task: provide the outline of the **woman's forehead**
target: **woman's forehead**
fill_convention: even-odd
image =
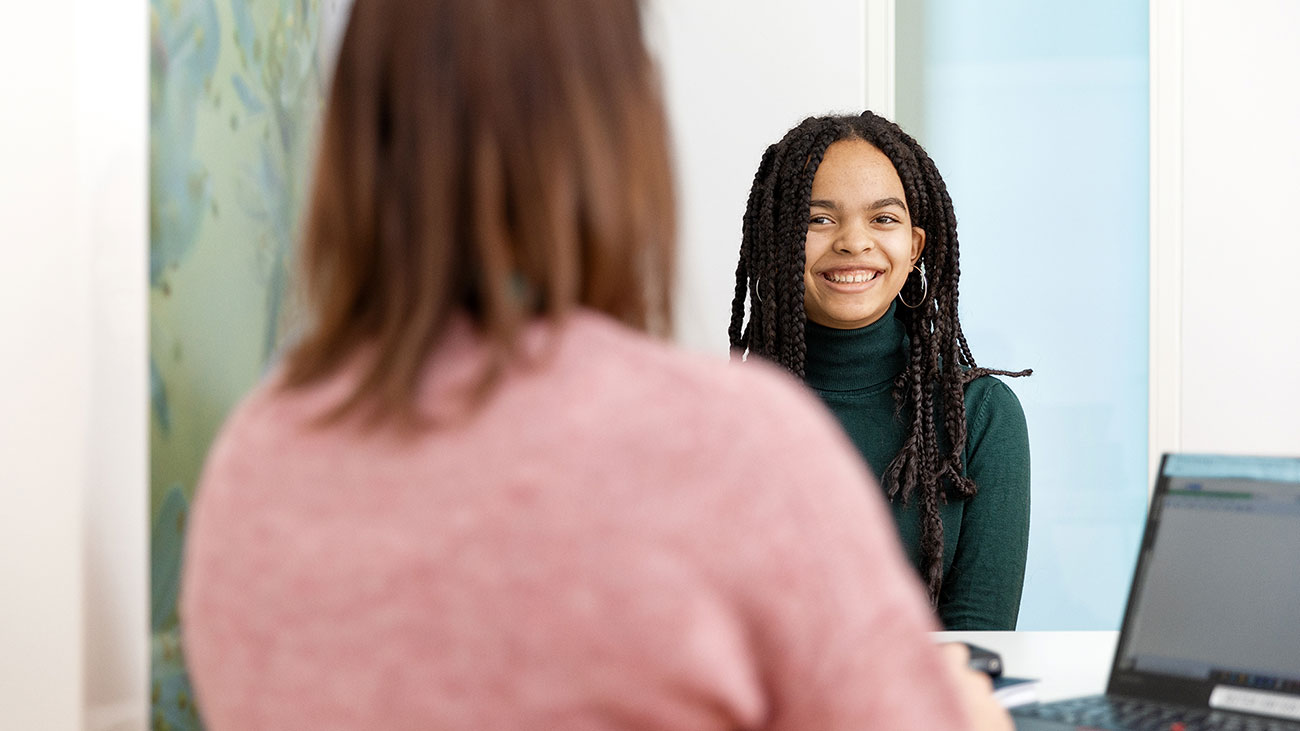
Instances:
[[[860,139],[839,140],[829,146],[814,176],[812,197],[829,199],[870,197],[874,199],[892,197],[902,200],[905,196],[902,182],[893,164],[886,155],[870,143]]]

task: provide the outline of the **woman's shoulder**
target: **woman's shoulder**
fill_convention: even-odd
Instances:
[[[721,405],[728,407],[720,416],[761,415],[770,416],[783,412],[793,412],[797,416],[820,418],[823,409],[809,391],[792,375],[760,358],[738,363],[716,353],[692,351],[629,329],[607,318],[588,313],[578,318],[577,327],[587,342],[583,349],[591,353],[600,353],[605,360],[603,367],[628,375],[635,375],[626,384],[629,388],[655,396],[658,403],[694,410],[712,410]]]
[[[965,388],[965,398],[968,424],[984,419],[996,418],[1008,414],[1020,414],[1023,419],[1023,407],[1013,389],[1003,379],[993,375],[983,375],[969,382]]]
[[[691,435],[689,451],[678,456],[709,471],[708,462],[723,456],[783,472],[799,469],[810,460],[820,460],[839,469],[856,469],[860,459],[831,413],[797,378],[774,365],[756,358],[737,364],[718,354],[689,351],[616,325],[603,323],[583,337],[604,362],[584,376],[586,391],[573,397],[600,399],[600,408],[618,416],[616,429],[663,435]],[[682,440],[660,438],[652,449],[668,448],[662,443]]]
[[[544,355],[530,378],[526,370],[504,378],[483,405],[495,421],[518,421],[522,410],[543,411],[549,432],[578,434],[589,424],[603,424],[599,438],[633,435],[688,434],[699,449],[757,453],[784,443],[833,440],[839,428],[821,404],[793,376],[766,362],[733,363],[719,354],[690,351],[635,330],[599,313],[579,310],[562,325],[556,350],[540,349]],[[320,429],[319,418],[346,397],[353,375],[346,372],[307,387],[285,388],[279,369],[274,369],[230,411],[209,454],[208,465],[222,471],[273,456],[278,463],[320,448],[329,451],[331,440],[346,441],[351,451],[383,447],[380,433],[365,439],[349,439],[337,429]],[[433,367],[431,375],[454,370],[463,359],[453,354]],[[644,442],[647,450],[661,449],[654,440]]]
[[[967,386],[965,395],[967,434],[967,459],[979,462],[990,460],[1001,462],[1027,460],[1028,452],[1028,426],[1024,410],[1018,397],[1009,385],[1001,378],[991,375],[985,375],[971,381]]]

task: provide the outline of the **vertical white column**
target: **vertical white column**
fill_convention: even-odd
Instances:
[[[0,98],[7,100],[0,121],[0,248],[5,258],[0,270],[0,587],[0,728],[53,730],[145,728],[147,716],[146,285],[147,217],[147,5],[141,1],[122,6],[81,0],[70,4],[22,3],[9,7],[0,30]]]
[[[1183,13],[1181,0],[1150,0],[1150,265],[1149,472],[1153,478],[1163,452],[1179,450],[1181,445],[1182,364],[1182,309],[1183,133]]]
[[[82,201],[80,249],[88,264],[90,393],[84,411],[89,424],[83,525],[84,728],[89,731],[147,728],[148,723],[149,595],[147,423],[148,182],[147,177],[149,51],[147,3],[139,0],[123,4],[78,0],[76,29],[79,174],[77,190]]]
[[[0,728],[61,730],[82,727],[82,539],[83,491],[87,476],[88,404],[91,372],[89,278],[90,265],[78,184],[78,122],[74,6],[64,3],[25,2],[7,5],[0,38],[0,99],[4,99],[4,113],[0,115],[0,250],[5,258],[0,268],[0,588]]]
[[[1181,447],[1193,452],[1300,455],[1300,378],[1300,328],[1296,324],[1297,300],[1296,272],[1300,271],[1300,255],[1294,214],[1300,195],[1300,136],[1300,95],[1296,95],[1295,69],[1300,66],[1300,44],[1296,44],[1296,29],[1300,27],[1300,4],[1290,0],[1248,0],[1230,5],[1200,0],[1182,4],[1182,155],[1182,354]]]
[[[864,0],[866,18],[864,52],[864,65],[867,83],[866,92],[867,107],[876,113],[891,120],[895,120],[896,106],[896,54],[895,49],[896,25],[895,0]]]

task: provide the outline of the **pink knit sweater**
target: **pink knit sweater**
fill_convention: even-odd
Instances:
[[[209,456],[189,527],[182,600],[184,646],[203,719],[212,731],[270,729],[675,729],[961,729],[967,724],[926,631],[935,628],[866,471],[832,419],[790,379],[765,366],[738,366],[672,350],[596,314],[573,315],[537,366],[510,373],[480,411],[460,424],[408,437],[306,425],[347,386],[347,376],[305,392],[284,393],[271,380],[236,409]],[[482,353],[468,327],[458,326],[434,359],[423,398],[430,409],[445,402]],[[540,325],[528,334],[534,344],[545,337]]]

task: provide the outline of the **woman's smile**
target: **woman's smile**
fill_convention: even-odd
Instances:
[[[830,290],[849,294],[855,294],[863,292],[878,284],[883,270],[872,268],[856,268],[842,267],[821,272],[819,276]]]

